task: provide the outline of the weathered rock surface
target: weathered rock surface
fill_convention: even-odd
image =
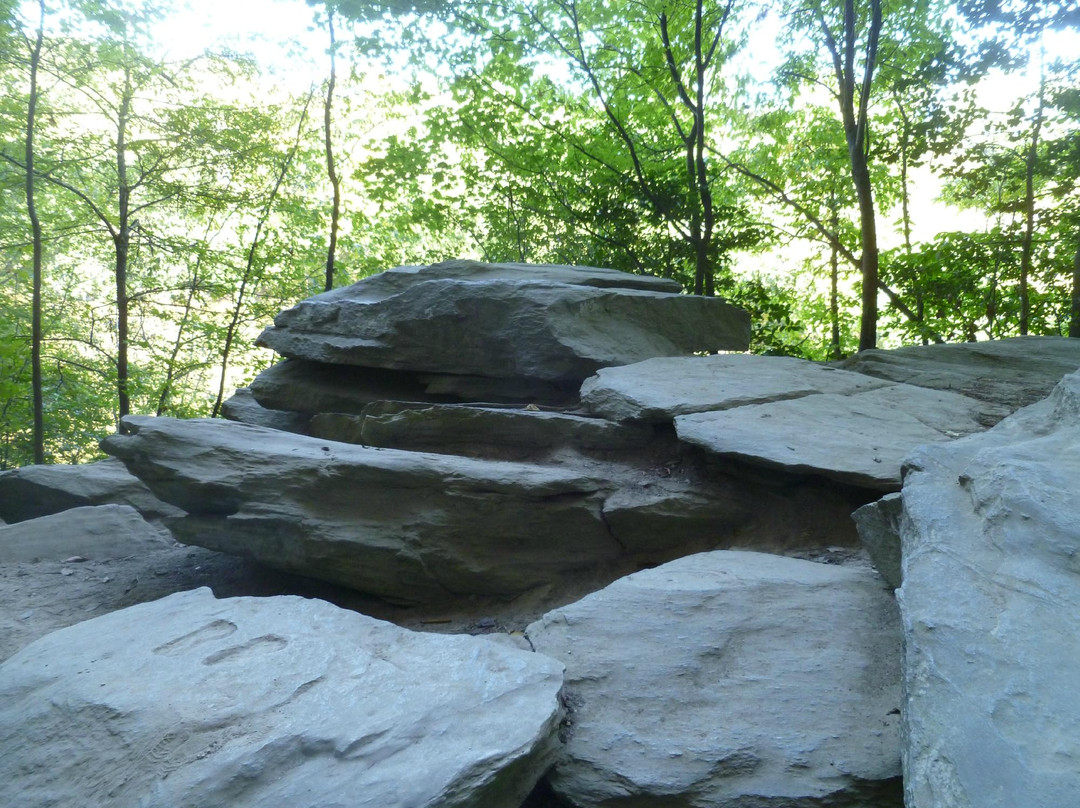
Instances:
[[[902,460],[916,446],[926,443],[947,441],[983,430],[981,403],[953,393],[897,384],[848,395],[821,394],[719,411],[677,416],[675,424],[678,437],[711,453],[793,473],[817,475],[846,484],[883,491],[899,490]]]
[[[537,650],[566,663],[566,695],[571,710],[564,754],[549,777],[556,792],[574,805],[745,808],[774,805],[796,808],[831,805],[900,806],[899,685],[900,627],[892,597],[872,569],[840,567],[756,553],[719,551],[687,557],[623,579],[530,625],[526,634]]]
[[[115,459],[109,458],[98,462],[81,465],[48,465],[28,466],[0,472],[0,518],[10,523],[14,523],[84,506],[112,504],[132,506],[148,519],[180,514],[178,510],[156,498],[142,482],[128,472],[122,463]]]
[[[658,358],[620,367],[602,369],[581,386],[581,404],[591,413],[616,421],[637,420],[669,424],[676,416],[778,401],[825,393],[845,395],[886,386],[888,382],[790,357],[766,357],[741,354],[724,354],[709,356]]]
[[[749,341],[749,315],[720,299],[681,295],[674,282],[600,269],[452,261],[427,267],[400,267],[309,299],[278,315],[259,341],[284,356],[325,363],[471,376],[532,379],[558,383],[583,380],[603,366],[627,364],[656,356],[687,354],[696,351],[745,350]]]
[[[422,806],[516,808],[551,761],[560,714],[561,665],[545,657],[475,637],[418,634],[315,600],[287,597],[216,600],[205,588],[126,609],[50,634],[22,650],[0,667],[0,804],[12,806],[79,806],[83,808],[244,808],[248,806],[418,808]]]
[[[158,494],[190,514],[167,522],[179,541],[252,557],[266,563],[394,599],[431,601],[457,593],[512,595],[572,572],[584,572],[617,560],[622,552],[600,516],[606,482],[572,470],[348,445],[224,421],[132,417],[124,421],[131,434],[107,437],[102,447],[125,461]]]
[[[0,526],[0,563],[43,561],[61,561],[74,556],[96,560],[116,558],[142,553],[174,543],[167,529],[147,523],[134,508],[124,505],[101,505],[80,507],[10,525]]]
[[[1080,341],[1066,338],[1028,336],[994,341],[906,347],[892,350],[870,350],[862,352],[840,364],[842,368],[880,378],[929,388],[953,391],[970,397],[1003,405],[1006,409],[999,417],[1045,397],[1063,376],[1080,369]]]
[[[885,496],[854,511],[852,517],[856,524],[862,544],[866,549],[875,567],[890,586],[895,589],[902,584],[901,543],[899,528],[902,511],[901,493],[895,492]]]
[[[1080,373],[1067,376],[1046,400],[1016,413],[988,432],[948,444],[920,448],[910,459],[902,496],[903,586],[897,591],[905,632],[905,788],[908,808],[1001,808],[1072,805],[1080,789],[1080,620]]]

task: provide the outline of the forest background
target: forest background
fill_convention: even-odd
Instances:
[[[274,359],[253,340],[278,311],[306,297],[392,266],[457,258],[592,265],[675,278],[692,294],[722,294],[752,312],[755,352],[833,359],[870,347],[1041,334],[1080,335],[1080,13],[1072,4],[1026,0],[432,0],[309,0],[303,42],[256,59],[257,43],[191,53],[169,39],[184,35],[171,3],[134,0],[0,0],[0,469],[35,462],[79,462],[97,456],[97,440],[129,412],[217,417],[224,399]],[[288,65],[315,60],[321,74],[307,86]]]

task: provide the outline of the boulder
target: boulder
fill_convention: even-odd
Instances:
[[[899,522],[902,517],[901,493],[895,492],[857,509],[852,513],[862,544],[866,549],[875,567],[893,590],[902,584],[901,546]]]
[[[0,526],[0,563],[11,563],[45,561],[61,561],[75,556],[95,560],[112,559],[141,554],[174,544],[171,535],[164,527],[149,524],[134,508],[126,505],[101,505],[80,507],[10,525]]]
[[[156,498],[145,485],[127,471],[122,462],[111,457],[97,462],[81,465],[49,465],[27,466],[0,472],[0,518],[10,523],[18,522],[85,506],[115,504],[132,506],[148,519],[179,515],[180,511]]]
[[[561,665],[545,657],[476,637],[418,634],[323,602],[288,596],[216,600],[206,588],[118,611],[53,633],[34,642],[0,666],[0,804],[92,808],[218,808],[368,806],[372,808],[465,807],[517,808],[552,760],[560,714]]]
[[[610,482],[570,469],[355,446],[221,420],[180,420],[131,416],[123,423],[128,432],[104,439],[102,448],[125,461],[156,493],[189,513],[167,522],[179,541],[251,557],[270,565],[401,601],[440,600],[455,594],[514,595],[564,576],[618,563],[624,553],[603,522],[602,507]]]
[[[573,604],[548,613],[525,632],[535,649],[566,664],[566,699],[570,709],[564,752],[549,777],[555,793],[574,806],[664,806],[668,808],[756,808],[767,805],[801,808],[838,805],[901,806],[899,731],[899,624],[893,599],[873,570],[828,565],[758,553],[719,551],[686,557],[657,568],[635,573]]]
[[[1080,784],[1080,648],[1080,372],[1064,378],[1048,399],[1019,411],[989,431],[947,444],[922,447],[909,457],[902,496],[904,513],[901,525],[903,586],[897,591],[906,638],[903,671],[906,694],[904,721],[905,788],[908,808],[1059,806],[1076,804]]]
[[[681,295],[674,282],[600,269],[452,261],[427,267],[401,267],[313,297],[278,315],[258,341],[286,357],[324,363],[446,374],[577,384],[603,366],[627,364],[656,356],[688,354],[696,351],[745,350],[749,341],[749,316],[721,299]]]
[[[999,404],[1004,408],[996,420],[1021,407],[1045,398],[1063,376],[1080,369],[1080,341],[1066,338],[1028,336],[994,341],[913,346],[890,350],[865,350],[839,364],[841,368],[887,380],[960,393],[969,397]]]
[[[900,490],[902,459],[919,444],[947,441],[982,430],[983,403],[953,393],[897,384],[845,395],[819,394],[714,412],[696,413],[676,417],[675,424],[679,438],[714,454],[792,473],[816,475],[861,488],[883,491]]]
[[[669,424],[676,416],[778,401],[825,393],[844,395],[885,386],[888,382],[790,357],[769,357],[744,354],[722,354],[709,356],[654,358],[630,365],[602,369],[581,386],[582,407],[596,415],[616,421],[635,420]]]

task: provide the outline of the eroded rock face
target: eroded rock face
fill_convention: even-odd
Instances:
[[[554,757],[563,666],[549,658],[480,638],[414,633],[319,601],[287,596],[217,600],[202,588],[116,612],[55,632],[33,643],[0,666],[0,804],[90,808],[248,808],[275,806],[457,807],[517,808]]]
[[[1080,679],[1075,663],[1080,657],[1080,426],[1080,373],[1066,377],[1046,400],[1018,412],[988,432],[948,444],[921,448],[910,457],[902,495],[904,514],[901,523],[903,585],[897,592],[905,630],[905,785],[908,808],[1051,806],[1072,804],[1080,792]]]
[[[677,355],[704,350],[745,350],[749,341],[749,315],[719,299],[681,295],[675,282],[601,269],[453,261],[428,267],[403,267],[387,271],[344,288],[317,295],[278,315],[259,341],[284,356],[317,362],[454,375],[579,383],[601,367],[631,363],[656,356]]]
[[[833,805],[900,806],[899,689],[900,626],[893,599],[879,577],[869,568],[846,568],[757,553],[719,551],[691,556],[621,579],[605,589],[546,615],[526,630],[535,649],[566,664],[566,695],[571,708],[565,752],[549,778],[557,793],[574,805],[746,808],[768,805],[803,807]]]
[[[396,600],[435,600],[459,593],[512,595],[573,571],[585,571],[618,558],[622,552],[603,522],[601,511],[606,482],[574,470],[348,445],[224,421],[131,417],[124,422],[131,434],[111,436],[102,442],[105,450],[124,460],[155,492],[189,513],[167,522],[179,541],[251,557],[272,565]]]

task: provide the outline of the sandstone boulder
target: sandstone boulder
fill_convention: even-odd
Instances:
[[[966,396],[1002,405],[1004,409],[998,420],[1006,414],[1045,397],[1063,376],[1080,369],[1080,340],[1057,337],[1028,336],[1001,340],[906,347],[897,349],[863,351],[838,365],[842,368],[887,380],[960,393]]]
[[[85,506],[112,504],[132,506],[149,520],[179,514],[178,510],[156,498],[143,483],[127,471],[120,461],[110,458],[93,463],[78,465],[49,465],[27,466],[0,472],[0,518],[10,523],[18,522]]]
[[[115,612],[50,634],[30,645],[0,666],[0,804],[11,806],[79,806],[83,808],[216,808],[367,806],[374,808],[517,808],[552,760],[560,711],[561,664],[542,656],[474,637],[418,634],[318,601],[292,597],[216,599],[203,588]]]
[[[555,791],[572,805],[753,808],[772,804],[800,808],[832,805],[901,806],[899,731],[899,623],[892,597],[872,569],[840,567],[757,553],[719,551],[687,557],[622,579],[576,603],[548,613],[525,632],[536,649],[566,664],[566,698],[570,707],[565,751],[549,778]]]
[[[1054,806],[1074,804],[1080,791],[1080,679],[1075,662],[1080,656],[1080,373],[1065,377],[1048,399],[1015,413],[988,432],[948,444],[922,447],[910,457],[902,495],[904,515],[901,523],[903,585],[897,592],[906,636],[903,666],[906,695],[904,724],[905,786],[908,808]]]
[[[174,544],[171,535],[164,527],[148,524],[134,508],[124,505],[102,505],[80,507],[10,525],[0,526],[0,563],[47,561],[62,561],[73,556],[96,560],[112,559],[144,553]]]
[[[131,417],[124,421],[129,432],[104,439],[103,448],[126,462],[157,494],[189,513],[167,521],[177,540],[250,557],[280,568],[402,601],[439,600],[455,594],[513,595],[561,577],[617,563],[623,552],[603,522],[602,505],[609,483],[576,470],[348,445],[226,421]]]
[[[301,412],[272,409],[260,405],[253,395],[250,388],[240,388],[222,404],[222,415],[229,420],[291,432],[303,432],[311,416]]]
[[[346,287],[317,295],[278,315],[259,341],[285,356],[324,363],[469,376],[579,383],[603,366],[627,364],[652,357],[728,349],[745,350],[749,340],[749,317],[743,311],[719,299],[681,295],[675,282],[606,270],[560,266],[494,265],[468,261],[454,261],[427,267],[405,267],[389,270]]]

